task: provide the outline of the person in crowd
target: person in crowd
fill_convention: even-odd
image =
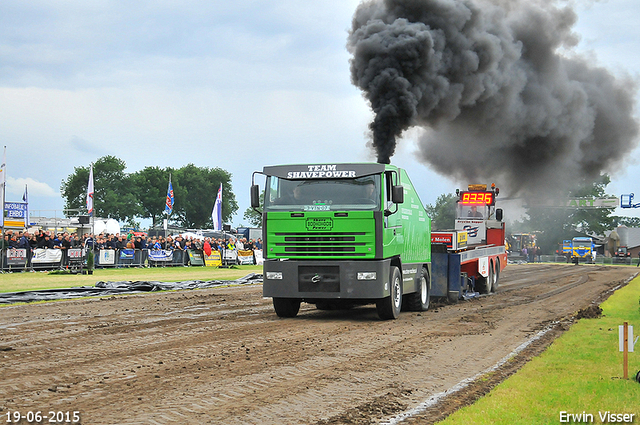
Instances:
[[[38,248],[51,249],[54,247],[54,244],[50,237],[49,233],[47,232],[46,232],[43,239],[39,242],[38,247]]]
[[[187,239],[184,243],[185,244],[184,248],[185,252],[187,250],[194,250],[194,247],[191,239]]]
[[[26,251],[27,264],[27,268],[31,266],[31,252],[30,237],[29,233],[26,231],[22,233],[21,237],[18,242],[17,248],[22,249]]]
[[[0,247],[3,250],[5,250],[9,248],[10,246],[10,235],[6,232],[5,232],[2,239],[2,244]]]
[[[36,249],[38,244],[38,241],[36,233],[32,233],[30,239],[29,238],[30,247],[32,251]]]
[[[255,245],[255,249],[262,250],[262,242],[261,238],[258,238]]]
[[[240,250],[244,250],[244,243],[242,239],[237,239],[236,242],[236,249],[240,251]]]
[[[91,233],[87,233],[89,234],[86,234],[84,240],[84,244],[85,248],[93,249],[95,244],[95,240],[93,235]]]

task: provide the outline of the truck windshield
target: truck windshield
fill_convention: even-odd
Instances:
[[[469,205],[461,203],[457,203],[456,218],[459,219],[480,219],[480,220],[489,218],[489,219],[493,218],[495,208],[490,206],[482,205]]]
[[[324,179],[302,180],[288,180],[274,176],[268,176],[266,184],[265,199],[265,211],[315,211],[338,210],[380,210],[381,188],[379,174],[350,179]]]

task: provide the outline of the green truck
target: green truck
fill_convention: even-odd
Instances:
[[[396,319],[402,308],[423,311],[428,309],[430,300],[430,269],[431,265],[430,220],[406,172],[392,165],[373,163],[355,163],[351,164],[317,164],[268,166],[260,173],[266,176],[263,212],[263,254],[264,258],[263,295],[272,298],[276,314],[281,317],[293,317],[297,315],[302,301],[314,304],[320,309],[346,308],[359,304],[375,303],[378,315],[383,319]],[[255,172],[252,179],[251,202],[253,208],[259,208],[259,186],[255,184]]]
[[[449,302],[495,292],[500,274],[508,262],[505,246],[505,228],[501,211],[495,204],[499,191],[495,186],[471,185],[464,191],[459,191],[455,229],[432,233],[430,220],[406,172],[393,165],[374,163],[318,164],[267,166],[252,175],[251,204],[256,210],[260,205],[260,187],[254,183],[256,174],[266,175],[263,211],[263,296],[272,298],[276,314],[281,317],[295,317],[298,313],[302,302],[315,304],[318,309],[339,309],[375,303],[379,317],[384,320],[397,318],[401,310],[424,311],[428,309],[431,297],[446,298]]]

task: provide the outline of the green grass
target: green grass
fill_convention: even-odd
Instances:
[[[81,286],[94,286],[97,281],[161,281],[165,282],[191,280],[233,280],[244,276],[250,273],[262,273],[262,266],[255,266],[243,265],[230,268],[196,267],[137,268],[123,268],[95,269],[93,275],[50,274],[46,272],[28,272],[0,274],[0,292],[15,292],[33,290],[76,287]]]
[[[640,384],[633,380],[640,367],[640,343],[636,347],[637,352],[629,353],[629,380],[623,380],[623,355],[618,350],[618,327],[625,321],[634,326],[635,337],[640,333],[640,278],[636,278],[627,286],[619,290],[602,304],[603,316],[597,319],[582,319],[572,326],[570,330],[557,340],[541,355],[533,360],[475,404],[458,411],[439,424],[445,425],[460,424],[559,424],[561,411],[577,414],[584,412],[592,414],[594,419],[593,423],[602,423],[597,413],[604,412],[635,414],[633,423],[640,423]]]

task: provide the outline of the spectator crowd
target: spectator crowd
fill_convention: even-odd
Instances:
[[[78,248],[85,250],[91,249],[95,252],[104,249],[122,250],[129,249],[144,251],[157,250],[180,251],[179,258],[189,258],[181,254],[187,250],[200,251],[206,256],[217,250],[222,254],[225,250],[240,251],[262,250],[262,242],[260,238],[256,240],[252,239],[230,237],[225,239],[206,237],[202,239],[195,237],[183,237],[181,235],[157,236],[136,235],[132,230],[125,234],[115,234],[101,233],[96,235],[86,234],[81,237],[76,233],[61,232],[57,233],[46,230],[28,231],[15,231],[7,229],[0,243],[0,247],[4,259],[6,250],[14,248],[25,249],[29,260],[36,249],[62,249],[64,266],[67,260],[66,252],[71,249]],[[146,261],[149,257],[144,255],[140,265],[147,266]]]

